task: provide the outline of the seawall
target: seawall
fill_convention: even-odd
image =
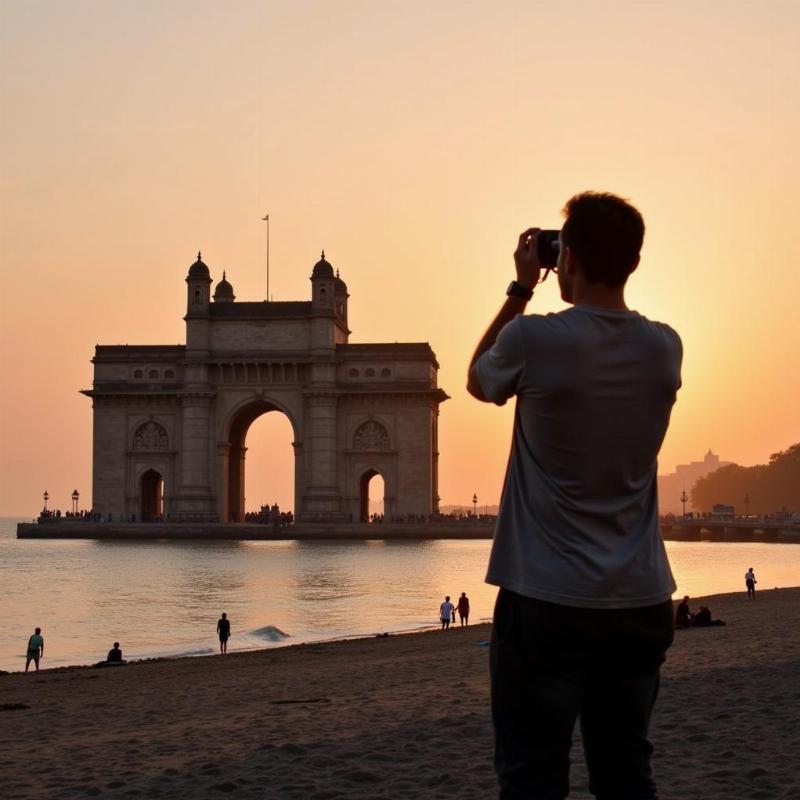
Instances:
[[[494,522],[383,523],[377,524],[307,523],[275,531],[272,526],[248,523],[232,524],[186,523],[122,523],[88,522],[80,520],[62,520],[57,522],[35,523],[17,523],[17,539],[32,539],[197,540],[261,540],[265,541],[314,540],[417,540],[455,539],[468,540],[493,539]],[[731,525],[703,525],[697,523],[685,525],[663,524],[662,531],[665,541],[768,542],[800,543],[800,526],[750,527]]]
[[[494,525],[490,522],[395,524],[390,523],[370,524],[333,524],[317,523],[300,525],[275,531],[272,526],[247,523],[235,524],[182,523],[102,523],[101,522],[65,521],[41,523],[18,523],[17,528],[17,539],[56,539],[177,540],[210,539],[283,541],[288,540],[360,540],[407,539],[411,540],[454,539],[492,539]]]

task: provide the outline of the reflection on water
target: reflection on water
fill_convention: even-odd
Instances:
[[[16,541],[14,523],[0,520],[0,566],[3,591],[0,597],[0,669],[21,669],[28,636],[38,624],[47,639],[45,665],[93,662],[104,656],[114,639],[120,641],[127,658],[216,650],[216,621],[224,610],[232,620],[231,650],[273,646],[282,642],[281,631],[290,634],[289,642],[435,626],[443,595],[459,596],[463,590],[470,597],[474,622],[491,615],[496,589],[483,583],[490,545],[489,541],[186,542]],[[744,571],[755,565],[760,587],[800,585],[800,545],[743,543],[669,542],[668,547],[680,594],[697,595],[742,590]]]

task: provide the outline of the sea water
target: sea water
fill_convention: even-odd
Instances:
[[[490,619],[497,589],[484,583],[490,540],[254,542],[216,541],[157,541],[147,542],[16,540],[16,520],[0,518],[0,670],[23,669],[27,639],[39,625],[45,638],[45,667],[92,663],[103,659],[115,640],[120,642],[125,658],[209,654],[217,651],[216,622],[225,611],[233,624],[229,652],[343,637],[422,629],[437,624],[439,606],[447,593],[454,599],[465,591],[470,599],[473,622]],[[680,596],[743,591],[745,570],[754,566],[761,589],[800,585],[800,544],[764,543],[668,542],[667,546]]]

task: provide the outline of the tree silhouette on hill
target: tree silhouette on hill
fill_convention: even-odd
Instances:
[[[691,491],[692,506],[695,510],[707,512],[712,510],[713,505],[720,503],[734,506],[737,513],[745,513],[746,507],[745,496],[749,498],[749,514],[768,514],[781,510],[800,511],[800,443],[790,446],[787,450],[771,454],[769,464],[746,467],[731,465],[721,468],[697,481]]]

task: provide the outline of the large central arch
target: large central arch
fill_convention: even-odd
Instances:
[[[297,473],[297,426],[288,411],[275,402],[265,399],[249,400],[233,410],[224,429],[224,438],[221,449],[223,462],[222,509],[221,517],[228,522],[245,522],[245,502],[246,436],[254,421],[266,413],[278,412],[286,416],[292,427],[293,438],[292,445],[295,450],[295,477]],[[299,489],[296,478],[294,484],[294,509],[298,509],[298,493]]]

